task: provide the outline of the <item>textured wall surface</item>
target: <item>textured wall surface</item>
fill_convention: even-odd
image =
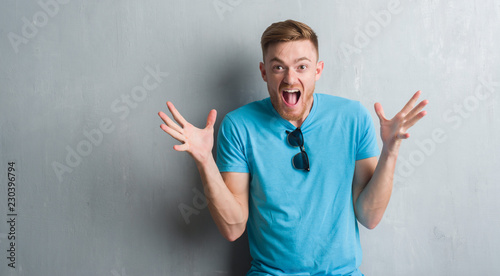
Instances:
[[[202,127],[211,108],[219,110],[218,126],[224,114],[244,104],[267,97],[266,87],[259,74],[258,63],[261,59],[260,36],[265,28],[273,22],[291,18],[305,22],[315,29],[320,39],[320,57],[326,64],[315,91],[359,100],[371,111],[378,130],[373,104],[379,100],[391,118],[419,88],[429,101],[427,117],[411,130],[412,137],[402,145],[392,198],[382,223],[374,230],[361,229],[364,258],[361,268],[366,275],[493,275],[499,274],[500,178],[499,107],[500,73],[500,1],[393,0],[359,1],[248,1],[241,0],[181,1],[8,0],[0,4],[0,275],[101,275],[120,276],[143,275],[244,275],[250,261],[246,237],[230,244],[220,236],[209,214],[196,168],[189,156],[172,150],[175,142],[159,128],[158,110],[166,111],[165,101],[173,101],[189,122]]]

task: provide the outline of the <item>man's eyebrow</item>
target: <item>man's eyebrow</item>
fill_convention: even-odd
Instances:
[[[304,57],[299,58],[295,60],[295,63],[297,63],[301,61],[306,60],[311,62],[311,60],[307,57],[304,56]],[[270,61],[271,62],[275,61],[281,63],[285,63],[282,60],[277,57],[273,57]]]
[[[280,63],[284,63],[282,60],[276,57],[274,57],[269,61],[271,62],[275,61]]]
[[[302,57],[298,59],[295,61],[297,63],[301,61],[306,60],[311,62],[312,61],[308,58],[306,57]]]

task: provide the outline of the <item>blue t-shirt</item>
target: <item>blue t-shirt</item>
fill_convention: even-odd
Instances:
[[[301,127],[304,139],[304,146],[310,160],[310,171],[298,170],[292,167],[292,157],[299,152],[299,148],[290,146],[286,141],[287,131],[295,131],[295,126],[283,119],[273,107],[269,98],[251,103],[227,114],[220,127],[218,137],[217,164],[220,172],[242,172],[250,174],[249,218],[247,224],[252,266],[247,275],[362,275],[358,270],[362,257],[357,221],[354,213],[352,195],[352,182],[356,160],[377,156],[379,152],[372,120],[367,110],[359,102],[324,94],[315,93],[313,107]]]

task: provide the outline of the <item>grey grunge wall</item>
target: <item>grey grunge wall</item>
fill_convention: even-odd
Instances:
[[[267,97],[267,91],[258,69],[261,60],[260,35],[270,23],[291,18],[308,23],[320,38],[320,59],[325,62],[325,69],[315,91],[359,100],[370,110],[378,131],[378,121],[373,108],[374,102],[381,102],[387,116],[393,117],[417,89],[429,102],[427,116],[411,130],[411,137],[401,148],[392,198],[382,223],[374,230],[360,229],[364,256],[361,271],[367,275],[495,275],[499,273],[500,179],[500,109],[500,1],[407,0],[345,1],[256,1],[234,0],[192,1],[160,1],[4,0],[0,5],[0,275],[98,275],[121,276],[144,275],[244,275],[250,263],[246,236],[231,244],[222,238],[211,219],[195,164],[187,154],[176,152],[171,148],[176,142],[161,131],[158,110],[166,111],[166,100],[172,101],[189,122],[202,127],[211,108],[218,109],[217,129],[224,114],[244,104]]]

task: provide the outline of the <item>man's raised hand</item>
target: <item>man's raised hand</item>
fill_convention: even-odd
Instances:
[[[427,114],[426,111],[421,111],[428,103],[427,99],[422,101],[417,105],[415,105],[422,91],[417,91],[400,112],[396,114],[393,118],[389,120],[385,118],[383,109],[380,103],[375,103],[375,111],[380,120],[381,130],[381,137],[383,142],[384,148],[390,152],[397,152],[402,139],[407,139],[410,135],[406,131]]]
[[[159,127],[175,139],[183,144],[173,146],[175,151],[186,151],[194,158],[196,162],[203,162],[212,156],[212,150],[214,142],[214,125],[216,121],[217,112],[213,109],[208,114],[206,127],[202,129],[197,128],[185,120],[175,107],[171,102],[167,102],[167,106],[175,121],[175,122],[164,113],[160,111],[158,114],[165,123]]]

